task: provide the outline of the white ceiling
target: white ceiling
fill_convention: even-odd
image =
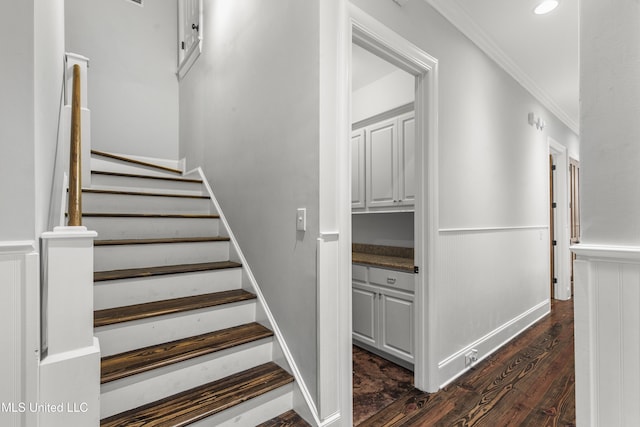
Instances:
[[[490,56],[511,74],[528,90],[575,132],[579,131],[579,0],[561,0],[557,9],[546,15],[534,15],[533,10],[539,0],[425,0],[440,12]]]

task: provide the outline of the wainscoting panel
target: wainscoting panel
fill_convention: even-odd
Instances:
[[[636,425],[640,419],[640,335],[640,247],[636,252],[618,248],[588,247],[580,245],[574,248],[578,258],[575,264],[576,397],[577,424],[587,426],[605,426],[610,427]]]
[[[35,326],[29,317],[33,308],[28,305],[26,299],[31,296],[37,287],[37,255],[33,251],[33,242],[0,242],[0,323],[2,330],[0,337],[0,378],[2,379],[0,387],[0,425],[10,427],[27,426],[27,420],[32,418],[29,413],[29,403],[37,394],[37,354],[32,354],[33,344],[37,344],[37,334],[34,341],[34,331],[27,331],[29,325]],[[29,269],[36,268],[35,272]]]
[[[437,282],[438,309],[437,313],[439,376],[440,384],[446,384],[475,364],[466,357],[473,350],[477,350],[477,361],[481,360],[549,312],[550,304],[548,226],[528,226],[524,227],[446,230],[440,230],[438,259],[440,273]]]

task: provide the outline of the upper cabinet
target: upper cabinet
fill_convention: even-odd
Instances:
[[[352,209],[365,208],[365,133],[364,129],[360,129],[353,132],[351,140],[352,172],[351,170],[352,196]]]
[[[353,132],[352,137],[352,210],[359,211],[413,210],[415,198],[415,169],[414,165],[415,139],[415,127],[414,112],[409,112],[398,116],[368,125]]]

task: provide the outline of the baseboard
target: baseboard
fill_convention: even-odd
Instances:
[[[448,357],[439,363],[438,367],[438,371],[441,387],[445,386],[489,356],[523,331],[546,315],[550,312],[550,300],[545,300],[491,332]],[[466,365],[464,356],[474,349],[477,350],[477,361],[472,364]]]

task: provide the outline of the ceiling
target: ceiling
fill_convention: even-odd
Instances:
[[[540,0],[425,0],[434,7],[497,62],[571,129],[579,134],[579,0],[561,0],[558,8],[546,15],[535,15],[532,11]]]
[[[400,69],[399,68],[354,43],[352,47],[352,90],[357,90],[378,80]]]

